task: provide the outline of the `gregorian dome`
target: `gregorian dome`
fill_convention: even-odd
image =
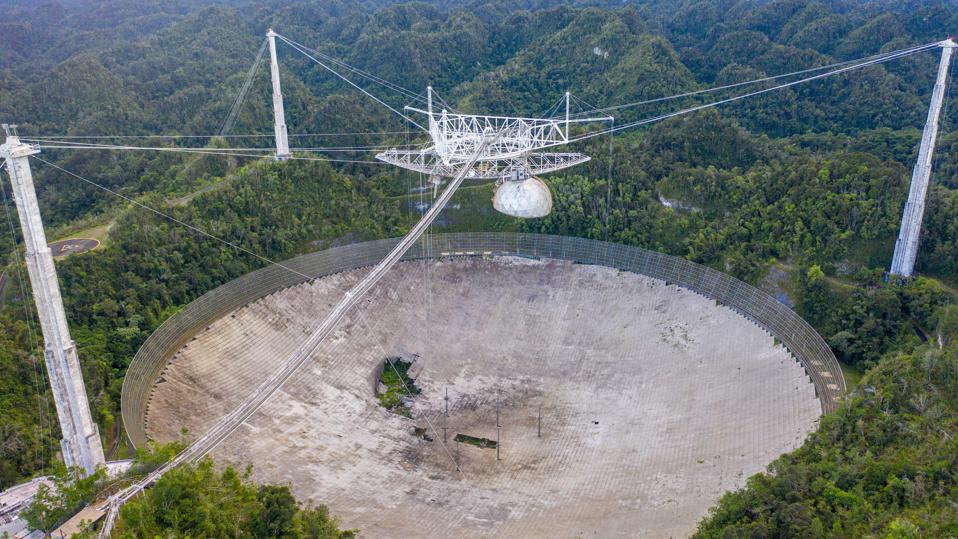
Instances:
[[[549,187],[539,178],[532,176],[527,176],[516,180],[510,179],[502,181],[497,185],[493,199],[493,205],[496,210],[507,215],[523,218],[536,218],[548,215],[552,209],[552,199]]]

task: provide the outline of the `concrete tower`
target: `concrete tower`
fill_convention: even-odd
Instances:
[[[61,445],[64,462],[69,467],[79,467],[87,476],[105,463],[104,455],[97,427],[92,419],[75,345],[70,336],[51,251],[47,245],[28,157],[39,152],[37,148],[20,142],[10,126],[3,125],[7,135],[6,142],[0,146],[0,157],[5,160],[21,225],[25,248],[25,256],[34,297],[45,342],[44,358],[62,433]]]
[[[927,117],[922,136],[918,159],[914,167],[908,199],[903,212],[899,236],[896,242],[890,274],[902,277],[912,277],[919,247],[920,232],[925,208],[926,198],[932,170],[932,160],[938,132],[940,114],[944,98],[951,58],[956,44],[953,38],[941,42],[942,52],[935,84]]]
[[[275,156],[277,160],[284,160],[290,157],[291,154],[289,149],[287,129],[285,122],[284,104],[282,95],[276,49],[275,39],[277,34],[270,28],[267,33],[271,64],[272,95],[273,101],[276,152]]]

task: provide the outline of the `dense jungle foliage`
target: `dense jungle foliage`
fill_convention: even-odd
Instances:
[[[239,472],[230,466],[221,471],[215,469],[211,460],[207,459],[197,464],[181,467],[166,475],[142,497],[132,501],[124,507],[114,535],[120,538],[175,536],[180,537],[227,537],[241,539],[287,538],[292,539],[353,539],[357,534],[349,530],[340,530],[336,521],[325,506],[313,507],[299,504],[285,485],[255,485],[249,478],[249,470]]]
[[[517,221],[490,212],[490,185],[463,188],[437,229],[505,229],[582,236],[649,247],[710,265],[758,285],[794,307],[819,330],[851,372],[865,372],[845,404],[799,449],[721,501],[700,527],[702,537],[958,536],[958,498],[954,473],[958,323],[958,108],[946,101],[918,262],[919,278],[902,285],[881,278],[890,260],[938,60],[936,52],[927,52],[577,145],[594,160],[546,179],[553,191],[555,211],[543,220]],[[265,4],[244,0],[148,1],[0,0],[8,15],[0,24],[0,120],[19,124],[22,136],[115,136],[86,142],[207,147],[268,147],[272,142],[268,75],[260,68],[231,133],[261,137],[170,139],[135,135],[218,134],[267,28],[418,93],[429,83],[454,107],[471,112],[541,114],[569,90],[576,96],[573,113],[825,65],[939,40],[958,28],[955,1],[661,0],[562,2],[557,0],[432,2],[282,0]],[[421,180],[379,164],[307,161],[275,162],[170,153],[45,149],[39,157],[262,256],[278,260],[334,243],[402,234],[418,214],[411,188]],[[118,410],[121,379],[135,351],[156,326],[197,296],[264,263],[249,253],[228,247],[35,160],[35,175],[50,240],[110,230],[101,248],[58,261],[58,269],[96,420],[112,453],[123,453]],[[15,257],[16,225],[6,190],[11,233],[0,234],[4,268],[0,283],[0,488],[54,468],[58,435],[31,303]],[[424,140],[410,126],[295,51],[279,46],[289,129],[295,147],[385,146]],[[230,484],[246,519],[260,509],[264,495],[234,472],[219,474],[201,466],[172,477],[168,494],[196,480]],[[736,93],[728,91],[616,110],[616,125]],[[157,512],[160,493],[143,499],[139,521],[148,535],[175,525]],[[420,103],[371,83],[366,87],[397,108]],[[369,162],[371,148],[325,156]],[[227,512],[219,497],[201,502]]]
[[[349,539],[356,536],[356,531],[339,529],[338,523],[325,506],[305,506],[297,502],[286,485],[254,485],[249,478],[252,470],[249,466],[241,473],[229,466],[220,470],[215,469],[209,458],[177,468],[163,477],[143,496],[133,500],[122,508],[113,536],[122,538],[155,537],[202,537],[320,539]],[[114,491],[132,479],[154,470],[184,448],[184,441],[175,441],[169,444],[144,448],[137,451],[129,470],[119,477],[110,478],[102,468],[88,477],[80,477],[76,470],[68,470],[61,465],[55,468],[51,477],[52,487],[42,483],[36,497],[23,514],[32,529],[51,533],[92,500]],[[88,526],[86,530],[72,537],[93,539],[99,535]]]

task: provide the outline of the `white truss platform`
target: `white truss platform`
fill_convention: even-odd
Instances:
[[[466,179],[497,179],[512,176],[516,173],[537,176],[577,165],[589,161],[590,157],[580,153],[531,153],[519,158],[486,160],[476,162],[466,175]],[[376,159],[399,167],[433,176],[449,177],[454,176],[458,169],[458,165],[444,163],[433,147],[421,151],[399,150],[393,149],[377,154]]]
[[[432,105],[432,87],[428,91],[428,110],[409,107],[405,109],[428,116],[428,132],[433,144],[420,150],[405,150],[393,149],[377,154],[376,159],[409,170],[440,177],[454,177],[464,163],[474,159],[474,163],[465,177],[469,179],[517,179],[549,173],[583,163],[591,159],[584,154],[571,152],[551,153],[542,150],[570,143],[569,129],[571,124],[586,124],[609,121],[610,117],[569,118],[569,93],[566,94],[566,112],[564,118],[541,118],[462,114],[445,110],[435,114]],[[484,147],[476,160],[475,154],[480,147]],[[482,145],[491,136],[493,142]]]

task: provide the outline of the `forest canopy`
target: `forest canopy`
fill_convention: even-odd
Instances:
[[[592,162],[547,177],[556,207],[546,218],[518,222],[489,209],[490,185],[469,185],[453,202],[468,210],[448,214],[437,230],[509,229],[603,239],[660,250],[720,269],[768,290],[812,323],[856,379],[847,403],[800,448],[722,499],[699,528],[701,537],[774,536],[956,536],[955,415],[958,255],[958,107],[945,105],[915,279],[904,284],[885,281],[939,57],[931,51],[576,145]],[[259,69],[229,136],[216,139],[268,28],[419,94],[430,83],[451,106],[469,112],[540,115],[568,90],[576,96],[576,112],[791,72],[941,40],[958,25],[954,1],[662,0],[564,2],[556,0],[433,2],[283,0],[266,4],[244,0],[4,1],[6,17],[0,23],[0,118],[28,136],[109,137],[92,141],[161,146],[266,148],[272,144],[269,78]],[[288,47],[279,47],[287,120],[295,148],[361,147],[325,157],[361,162],[290,161],[150,152],[44,149],[40,157],[126,197],[122,198],[34,160],[39,197],[50,240],[99,233],[100,248],[60,260],[57,267],[96,422],[112,457],[127,451],[118,414],[121,380],[136,350],[157,326],[196,297],[265,263],[135,205],[131,199],[267,258],[280,260],[330,245],[403,234],[418,214],[414,189],[422,179],[370,162],[374,149],[402,144],[417,136],[413,127]],[[18,246],[15,212],[4,180],[2,201],[9,225],[0,242],[0,487],[55,469],[59,433],[42,365],[42,347]],[[328,522],[322,510],[296,506],[282,490],[257,490],[236,470],[217,471],[205,463],[182,471],[124,515],[139,534],[163,534],[181,524],[152,511],[196,483],[229,485],[240,495],[231,515],[209,515],[209,531],[235,517],[246,521],[271,508],[291,516],[292,530]],[[618,124],[724,96],[722,92],[617,111]],[[412,98],[370,86],[399,110]],[[209,496],[195,502],[219,508],[224,500]]]

